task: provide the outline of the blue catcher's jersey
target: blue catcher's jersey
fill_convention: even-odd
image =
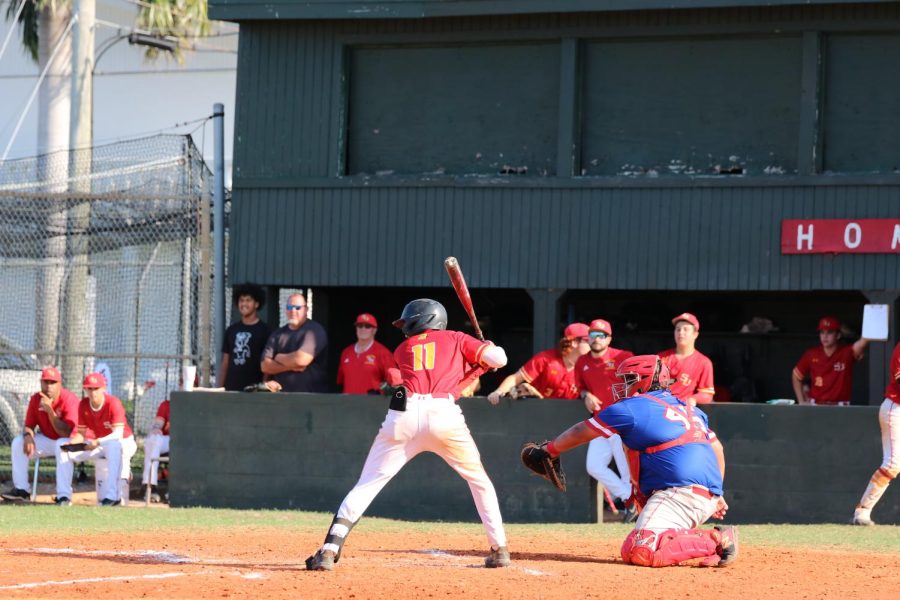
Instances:
[[[709,430],[707,416],[697,408],[693,409],[693,423],[689,418],[689,410],[685,404],[667,391],[660,390],[625,399],[601,411],[586,421],[587,425],[607,437],[618,432],[627,448],[641,452],[639,481],[641,492],[648,496],[655,490],[692,485],[702,485],[716,495],[723,494],[723,483],[715,453],[708,442],[690,442],[673,446],[650,454],[642,451],[676,439],[693,429],[706,440],[715,440],[715,434]]]

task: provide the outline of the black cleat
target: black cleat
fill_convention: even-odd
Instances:
[[[2,494],[0,496],[4,500],[11,502],[22,502],[30,500],[30,495],[28,491],[18,488],[14,488],[9,491]]]
[[[724,529],[718,525],[714,528],[720,532],[720,541],[717,550],[720,560],[717,566],[723,567],[732,563],[738,558],[738,532],[736,527],[732,526]]]
[[[307,570],[318,571],[330,571],[334,569],[335,562],[335,552],[328,550],[319,550],[313,555],[306,559],[306,566]]]
[[[510,555],[507,546],[503,546],[496,549],[492,547],[489,556],[486,557],[484,562],[486,568],[497,568],[510,566],[511,562]]]
[[[54,497],[53,499],[54,503],[58,506],[71,506],[72,504],[70,498],[64,496],[62,497]]]
[[[116,506],[120,505],[121,501],[119,500],[113,500],[108,498],[104,498],[100,503],[101,506]]]

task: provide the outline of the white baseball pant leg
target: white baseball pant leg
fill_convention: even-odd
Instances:
[[[160,455],[169,451],[169,446],[170,436],[159,434],[151,434],[146,439],[144,443],[145,454],[142,478],[142,484],[156,486],[158,481],[158,473],[159,463],[152,460],[160,457]]]
[[[631,495],[630,471],[621,440],[620,435],[616,434],[608,438],[599,437],[591,440],[588,447],[585,466],[588,474],[601,483],[611,494],[615,498],[627,500]],[[609,468],[610,461],[614,457],[619,475]]]
[[[718,503],[718,496],[707,497],[694,491],[700,486],[686,486],[662,490],[653,494],[639,515],[635,526],[636,530],[648,529],[658,533],[673,529],[693,529],[706,522],[715,511]]]
[[[871,519],[871,512],[900,471],[900,405],[885,397],[879,409],[879,422],[883,452],[882,463],[872,476],[854,513],[855,518]]]
[[[407,462],[423,451],[430,451],[439,455],[467,481],[491,546],[506,546],[507,542],[495,490],[482,465],[478,451],[459,406],[451,399],[414,394],[407,398],[407,410],[402,412],[390,410],[370,450],[358,482],[345,498],[337,513],[337,517],[356,523],[380,491]]]
[[[56,457],[58,446],[68,442],[67,437],[53,440],[37,432],[34,437],[35,445],[35,453],[30,457],[24,454],[24,439],[23,435],[16,436],[11,443],[11,455],[13,484],[14,488],[30,491],[29,474],[29,463],[36,458]],[[58,498],[60,495],[59,463],[57,460],[57,472],[56,481]],[[69,483],[71,487],[71,474]]]
[[[105,458],[107,462],[109,475],[105,479],[99,493],[98,502],[106,499],[117,501],[121,499],[119,491],[119,478],[125,479],[130,476],[130,461],[136,451],[136,444],[132,435],[121,440],[108,440],[103,442],[97,448],[78,452],[70,452],[60,451],[57,457],[57,480],[62,477],[65,487],[63,490],[58,482],[58,496],[72,497],[72,477],[74,469],[74,463],[89,461],[94,461],[98,458]],[[112,475],[119,473],[118,478]]]

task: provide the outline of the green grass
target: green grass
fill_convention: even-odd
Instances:
[[[323,534],[331,519],[331,514],[300,511],[202,509],[176,509],[108,508],[77,506],[63,508],[47,505],[6,505],[0,505],[0,530],[6,534],[50,532],[75,533],[90,533],[164,530],[170,533],[195,530],[277,528]],[[848,550],[896,554],[900,555],[900,526],[855,527],[848,525],[741,525],[740,529],[742,544],[775,547],[815,547],[823,549]],[[622,540],[631,528],[623,524],[508,524],[507,528],[513,546],[517,535],[526,536],[565,535],[573,540],[588,543],[592,540]],[[412,522],[370,517],[365,517],[359,527],[369,532],[395,534],[413,531],[440,531],[450,534],[482,535],[480,523],[462,523]]]

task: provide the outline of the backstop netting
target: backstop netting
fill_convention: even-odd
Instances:
[[[21,428],[28,397],[39,389],[39,369],[49,364],[61,368],[64,386],[80,396],[83,375],[98,370],[107,375],[110,392],[125,401],[132,427],[141,434],[148,429],[159,403],[178,385],[182,365],[195,364],[208,377],[211,357],[211,174],[190,136],[162,135],[80,150],[55,153],[0,163],[0,312],[0,424],[0,441],[6,441]]]

